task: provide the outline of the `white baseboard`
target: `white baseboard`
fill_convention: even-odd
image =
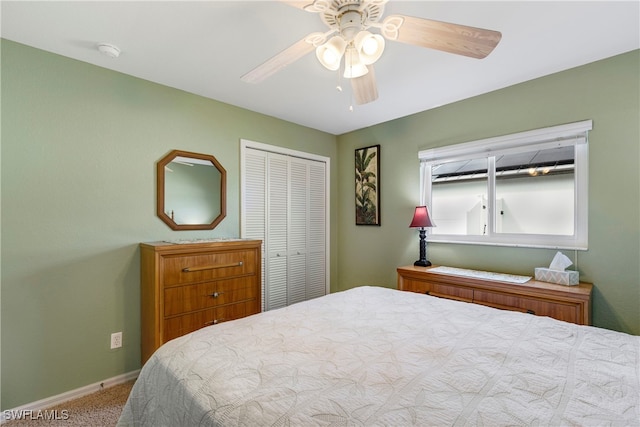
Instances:
[[[140,369],[123,374],[73,390],[54,396],[26,404],[16,408],[5,410],[0,413],[0,424],[6,422],[13,412],[14,414],[26,411],[38,411],[46,409],[74,399],[88,395],[93,393],[137,378],[140,372]]]

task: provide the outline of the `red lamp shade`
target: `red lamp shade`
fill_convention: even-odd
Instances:
[[[428,210],[426,206],[419,206],[415,208],[415,212],[411,223],[409,227],[432,227],[436,226],[432,222],[430,218]]]

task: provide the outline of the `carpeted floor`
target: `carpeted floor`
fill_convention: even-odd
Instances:
[[[125,404],[135,380],[111,387],[74,400],[69,401],[42,411],[34,411],[30,414],[25,414],[27,419],[17,420],[12,420],[2,424],[3,427],[25,427],[84,426],[98,427],[115,426]]]

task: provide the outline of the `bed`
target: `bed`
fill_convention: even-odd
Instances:
[[[119,420],[119,425],[162,426],[402,426],[406,425],[429,426],[599,425],[640,426],[640,337],[622,333],[558,321],[553,319],[379,287],[364,286],[203,329],[164,344],[144,365]]]

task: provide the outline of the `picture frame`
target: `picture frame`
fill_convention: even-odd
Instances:
[[[366,147],[355,149],[355,215],[356,225],[368,225],[381,226],[380,210],[381,206],[380,201],[380,145],[374,145]]]

